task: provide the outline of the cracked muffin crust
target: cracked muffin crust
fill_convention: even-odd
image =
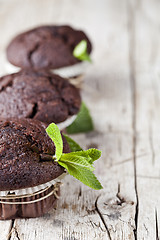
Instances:
[[[76,114],[80,108],[81,100],[78,88],[77,89],[66,80],[57,75],[50,73],[46,71],[32,71],[22,70],[20,72],[2,77],[0,79],[0,114],[1,118],[11,117],[26,118],[30,118],[39,120],[46,123],[50,123],[52,122],[59,123],[65,121],[69,117]]]
[[[28,119],[0,119],[0,160],[0,191],[9,190],[13,190],[31,187],[45,183],[52,180],[56,178],[64,172],[64,169],[57,163],[52,160],[52,157],[55,153],[55,147],[53,141],[50,139],[45,130],[46,126],[45,124],[36,120]],[[66,153],[71,151],[64,137],[63,139],[63,152]]]
[[[82,40],[86,40],[87,42],[88,53],[92,52],[91,51],[91,44],[88,38],[84,32],[76,30],[68,26],[41,26],[20,34],[13,39],[10,43],[7,48],[7,57],[9,62],[16,66],[23,68],[44,69],[57,69],[62,67],[74,65],[75,64],[81,62],[73,56],[73,50],[78,43]]]

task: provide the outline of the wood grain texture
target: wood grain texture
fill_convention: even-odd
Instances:
[[[37,25],[49,23],[68,24],[84,29],[92,40],[94,47],[92,56],[93,64],[86,73],[82,96],[91,111],[95,126],[95,131],[87,134],[74,135],[74,139],[84,148],[97,147],[102,150],[102,157],[96,164],[96,173],[104,188],[100,191],[91,190],[70,176],[67,176],[61,189],[61,197],[58,202],[57,209],[52,211],[41,218],[0,222],[0,239],[5,240],[51,240],[89,240],[93,239],[100,240],[130,240],[134,239],[143,240],[160,239],[160,166],[159,162],[160,152],[160,69],[159,65],[160,59],[160,48],[159,44],[160,36],[160,18],[159,14],[160,4],[159,0],[100,0],[81,0],[77,1],[71,0],[38,0],[28,0],[24,1],[16,0],[0,0],[0,34],[1,38],[0,45],[0,75],[7,73],[7,62],[5,58],[5,49],[10,39],[16,34]]]

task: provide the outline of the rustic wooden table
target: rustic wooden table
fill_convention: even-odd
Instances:
[[[95,146],[102,150],[102,157],[96,164],[96,173],[105,188],[100,191],[93,191],[68,175],[62,189],[57,209],[40,218],[35,219],[6,221],[0,221],[0,240],[61,240],[90,240],[94,239],[99,240],[143,239],[150,240],[159,239],[160,235],[160,134],[160,1],[154,0],[74,0],[0,0],[0,75],[6,73],[5,46],[14,35],[31,27],[47,23],[70,24],[78,28],[84,29],[92,40],[94,46],[92,67],[88,70],[85,76],[85,82],[82,94],[91,111],[95,125],[95,131],[88,134],[75,135],[74,137],[84,148]]]

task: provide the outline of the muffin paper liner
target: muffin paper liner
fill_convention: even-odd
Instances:
[[[7,204],[12,204],[10,205],[19,204],[28,204],[37,202],[41,201],[45,199],[53,194],[55,195],[58,200],[59,196],[57,194],[58,189],[61,183],[59,182],[55,183],[57,184],[52,185],[34,193],[30,194],[19,195],[17,196],[13,194],[9,194],[9,195],[2,197],[1,195],[0,199],[0,203]],[[41,194],[45,192],[52,187],[53,186],[55,187],[50,192],[45,195],[41,196],[43,195]],[[34,199],[29,199],[30,198],[36,196],[38,195],[41,197],[37,199],[36,198]],[[18,200],[18,201],[13,201],[13,202],[9,200]],[[27,199],[29,200],[27,202],[26,199]],[[24,201],[22,201],[23,198]],[[21,201],[19,201],[20,200],[21,198]]]
[[[59,75],[62,77],[66,78],[70,78],[78,76],[84,73],[90,65],[90,63],[86,61],[84,61],[70,66],[64,67],[57,69],[52,69],[51,72]]]
[[[13,65],[9,62],[6,62],[5,66],[5,70],[6,74],[12,74],[20,71],[21,69],[22,68]]]
[[[68,78],[68,81],[77,88],[82,89],[83,85],[83,81],[84,83],[83,79],[83,75],[79,75],[79,76],[71,78]]]
[[[88,67],[90,63],[86,62],[82,62],[74,65],[57,69],[55,69],[51,70],[51,72],[61,76],[62,77],[67,78],[67,79],[70,83],[76,87],[81,89],[82,88],[83,80],[83,75],[85,71]],[[6,64],[6,74],[12,74],[17,72],[21,70],[22,69],[13,65],[8,62]]]
[[[61,76],[62,77],[66,78],[70,78],[78,76],[83,74],[87,69],[90,65],[90,63],[86,61],[85,61],[69,66],[63,67],[56,69],[52,69],[50,70],[51,72]],[[8,62],[6,62],[6,73],[11,74],[19,71],[22,69],[19,67],[15,66]]]
[[[58,182],[54,185],[49,186],[51,187],[47,187],[42,190],[36,192],[32,194],[28,194],[19,196],[13,195],[9,195],[4,197],[0,197],[0,219],[3,220],[9,219],[24,218],[31,218],[38,217],[49,211],[52,208],[56,206],[56,201],[59,197],[60,191],[60,182]]]
[[[57,124],[58,128],[59,126],[60,131],[64,129],[73,123],[77,116],[77,115],[77,114],[70,117],[63,122]]]
[[[55,184],[58,182],[60,182],[67,174],[68,173],[64,173],[62,174],[58,177],[46,183],[33,187],[21,189],[15,190],[4,191],[0,191],[0,197],[4,197],[4,196],[8,198],[9,194],[11,195],[14,194],[14,196],[18,196],[30,194],[34,194],[36,192],[40,191],[45,188]]]

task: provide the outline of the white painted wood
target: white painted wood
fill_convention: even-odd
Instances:
[[[135,70],[136,94],[136,130],[137,134],[136,147],[136,151],[137,155],[141,154],[145,152],[149,152],[149,154],[136,160],[137,164],[137,186],[139,206],[138,217],[138,228],[137,235],[138,239],[159,239],[160,233],[158,229],[160,220],[159,216],[160,206],[160,163],[159,165],[160,148],[159,144],[160,140],[160,112],[159,97],[160,89],[159,76],[160,49],[159,44],[160,38],[159,27],[160,19],[157,12],[160,7],[159,1],[141,1],[137,7],[137,11],[135,13]]]
[[[9,239],[10,235],[11,237],[12,231],[12,221],[8,221],[10,220],[6,221],[0,221],[0,239],[4,240]]]
[[[51,240],[70,240],[113,239],[117,240],[139,239],[158,239],[160,220],[160,166],[159,162],[160,152],[160,99],[159,95],[160,87],[160,72],[159,68],[160,52],[159,41],[160,37],[159,28],[160,21],[159,12],[160,4],[158,0],[127,1],[109,0],[81,0],[77,1],[69,0],[54,1],[46,0],[28,0],[24,1],[16,0],[0,0],[0,75],[6,73],[5,47],[11,38],[19,32],[34,26],[47,23],[68,23],[85,30],[92,40],[94,47],[93,56],[93,64],[85,75],[85,82],[82,94],[85,101],[91,111],[95,125],[95,132],[73,136],[84,148],[96,146],[102,150],[102,158],[96,162],[96,174],[104,186],[102,191],[94,191],[84,186],[70,176],[67,177],[61,189],[61,197],[58,202],[57,208],[39,219],[15,220],[12,227],[12,221],[0,221],[0,239],[22,240]],[[9,233],[11,228],[11,239]]]

